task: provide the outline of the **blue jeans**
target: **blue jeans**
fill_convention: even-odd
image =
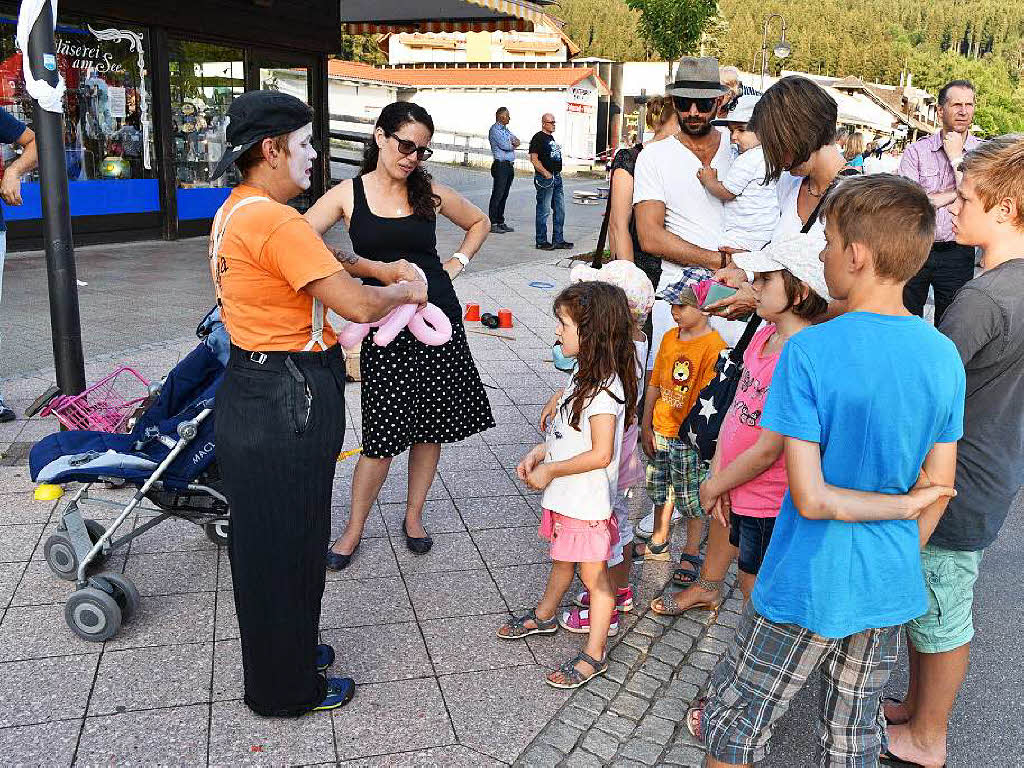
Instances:
[[[537,191],[536,216],[536,241],[538,245],[547,242],[547,221],[549,208],[553,211],[553,229],[551,243],[564,243],[563,228],[565,215],[562,178],[560,174],[556,174],[550,179],[546,179],[538,173],[534,175],[534,184]]]

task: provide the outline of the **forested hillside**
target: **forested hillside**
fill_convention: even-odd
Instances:
[[[978,123],[988,134],[1024,130],[1024,2],[998,3],[993,0],[770,0],[761,3],[748,0],[720,0],[720,16],[705,41],[705,49],[748,71],[759,71],[763,21],[771,12],[784,15],[792,54],[784,63],[785,68],[838,76],[855,75],[867,80],[897,84],[902,70],[912,72],[914,84],[933,91],[952,77],[968,77],[978,86]],[[584,54],[624,60],[651,59],[651,53],[631,30],[636,19],[623,0],[562,0],[558,13],[567,23],[566,32],[584,48]],[[780,25],[775,19],[769,32],[769,47],[779,37]],[[783,62],[771,61],[773,72]]]

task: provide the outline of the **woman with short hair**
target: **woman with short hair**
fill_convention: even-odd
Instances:
[[[818,237],[824,248],[824,222],[815,214],[823,198],[837,180],[847,161],[834,147],[838,107],[835,101],[825,90],[809,79],[801,76],[788,76],[779,80],[762,95],[754,109],[748,128],[758,135],[765,158],[767,182],[775,181],[781,215],[772,235],[773,242],[800,232],[804,228]],[[731,265],[717,273],[718,278],[739,289],[736,294],[709,307],[718,313],[734,316],[753,309],[756,304],[750,283],[754,277]],[[834,301],[830,306],[830,314],[839,310]]]

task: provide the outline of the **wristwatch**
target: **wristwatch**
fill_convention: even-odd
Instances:
[[[460,252],[455,252],[452,257],[460,262],[464,268],[469,265],[470,259],[466,255]]]

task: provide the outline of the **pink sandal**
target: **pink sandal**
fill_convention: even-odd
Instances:
[[[558,621],[559,625],[568,631],[579,634],[588,634],[590,631],[589,609],[585,608],[573,607],[559,615]],[[608,637],[614,637],[619,631],[618,613],[616,610],[613,614],[608,633]]]

